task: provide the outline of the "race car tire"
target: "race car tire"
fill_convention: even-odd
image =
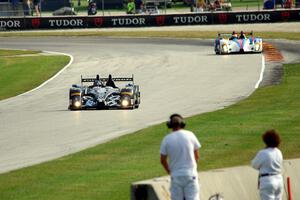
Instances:
[[[139,108],[139,102],[137,98],[135,101],[134,108]]]
[[[82,105],[81,98],[80,96],[72,96],[70,99],[72,102],[72,104],[69,105],[69,108],[71,111],[76,110],[81,110],[82,108],[82,107],[81,103]],[[79,106],[77,108],[73,103],[73,102],[75,102],[76,101],[80,101],[81,102]]]
[[[221,55],[222,53],[223,52],[219,49],[216,49],[215,51],[216,55]]]
[[[135,106],[128,106],[130,107],[122,108],[120,109],[127,110],[134,110],[135,108]]]

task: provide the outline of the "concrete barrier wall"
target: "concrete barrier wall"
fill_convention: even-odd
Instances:
[[[201,192],[200,197],[201,200],[208,200],[213,195],[217,193],[221,194],[224,198],[224,200],[259,200],[259,192],[257,188],[258,172],[249,166],[238,167],[213,170],[199,173],[200,189]],[[133,183],[131,193],[131,200],[170,200],[170,192],[169,194],[170,181],[170,177],[161,177],[154,179]],[[284,171],[283,173],[285,181],[285,188],[287,177],[290,177],[293,199],[300,199],[300,159],[293,160],[288,160],[284,161]],[[283,198],[284,200],[288,199],[285,191]]]
[[[300,9],[289,9],[284,10],[260,11],[229,12],[214,12],[192,13],[181,14],[159,15],[137,15],[115,16],[91,16],[45,17],[35,17],[17,18],[19,17],[11,18],[0,18],[0,30],[15,30],[38,29],[87,28],[92,28],[136,27],[163,26],[192,25],[201,25],[224,24],[260,23],[287,22],[300,21]]]

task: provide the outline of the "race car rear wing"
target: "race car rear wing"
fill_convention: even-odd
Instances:
[[[231,36],[232,34],[232,32],[218,32],[218,37],[225,36]],[[249,32],[244,32],[245,35],[249,35],[253,36],[253,31]],[[239,34],[238,32],[237,34]]]
[[[132,73],[132,77],[122,77],[112,78],[113,81],[118,82],[130,82],[130,81],[134,83],[134,76]],[[81,83],[88,82],[93,82],[98,79],[94,78],[83,78],[82,74],[81,77]],[[102,82],[107,82],[108,78],[100,78],[99,80]]]

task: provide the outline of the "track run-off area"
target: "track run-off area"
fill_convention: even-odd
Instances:
[[[213,40],[145,39],[81,37],[42,37],[38,38],[0,38],[1,48],[24,49],[29,49],[60,52],[70,54],[74,59],[70,66],[57,76],[42,87],[23,95],[0,101],[0,173],[5,172],[57,158],[102,143],[111,139],[166,120],[169,115],[176,112],[186,116],[190,116],[223,108],[248,96],[253,92],[260,78],[263,62],[262,54],[255,54],[226,56],[217,56],[213,53]],[[141,93],[141,104],[139,109],[133,110],[68,111],[68,90],[72,84],[80,83],[80,75],[93,76],[97,74],[104,76],[111,74],[115,76],[135,76],[135,83],[140,85]]]

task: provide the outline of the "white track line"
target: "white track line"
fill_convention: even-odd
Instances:
[[[58,76],[73,63],[74,59],[74,57],[70,54],[58,52],[47,51],[43,51],[41,52],[57,55],[64,55],[70,57],[70,60],[68,64],[62,69],[58,72],[52,77],[37,87],[24,93],[17,95],[13,97],[8,98],[1,101],[4,101],[14,98],[28,94],[35,91],[39,89],[54,79]]]
[[[72,55],[64,53],[57,52],[47,51],[43,51],[43,52],[51,54],[64,55],[70,57],[70,60],[68,64],[62,69],[58,72],[52,77],[37,87],[31,90],[26,92],[19,95],[18,96],[27,94],[36,90],[37,90],[45,85],[49,82],[56,78],[58,76],[66,69],[72,64],[74,59]]]
[[[263,54],[262,56],[262,66],[260,75],[259,79],[256,84],[255,87],[255,89],[257,89],[262,81],[263,80],[263,76],[265,69],[265,59]]]

